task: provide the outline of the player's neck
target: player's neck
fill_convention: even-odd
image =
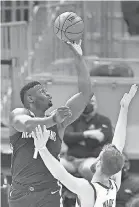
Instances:
[[[45,111],[40,110],[38,109],[32,108],[28,110],[32,111],[30,112],[34,112],[32,113],[37,117],[44,117],[45,115]]]
[[[102,174],[97,172],[97,173],[94,174],[92,180],[92,182],[99,182],[107,186],[109,185],[109,177],[108,177],[104,175],[102,175]]]

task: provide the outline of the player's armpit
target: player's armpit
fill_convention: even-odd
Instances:
[[[67,101],[66,106],[69,107],[72,113],[72,116],[71,117],[67,117],[62,124],[64,128],[65,128],[77,119],[83,112],[87,104],[83,94],[81,92],[79,93],[78,93],[73,96]]]
[[[117,191],[119,191],[121,184],[121,179],[122,171],[119,172],[111,177],[112,180],[114,180],[117,188]]]

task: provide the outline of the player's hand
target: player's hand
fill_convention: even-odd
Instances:
[[[76,55],[82,56],[83,54],[83,52],[81,46],[82,40],[77,41],[79,42],[72,41],[74,42],[66,42],[67,46],[68,44],[70,48],[74,53]]]
[[[32,131],[33,135],[35,148],[38,150],[43,149],[46,147],[46,144],[48,140],[50,135],[50,131],[46,129],[46,127],[44,124],[43,128],[43,130],[39,124],[35,129],[35,133],[33,132]]]
[[[121,100],[120,105],[123,107],[128,108],[129,105],[131,101],[135,95],[137,91],[138,87],[135,83],[134,85],[131,86],[129,93],[125,93],[122,99]]]
[[[72,115],[72,113],[70,109],[68,108],[70,107],[63,106],[61,107],[60,107],[53,112],[53,113],[55,117],[56,123],[58,123],[58,124],[63,122],[67,117],[71,117]]]

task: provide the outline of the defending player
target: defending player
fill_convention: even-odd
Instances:
[[[94,175],[90,183],[86,180],[81,178],[77,178],[68,173],[64,168],[50,153],[46,147],[46,138],[48,141],[48,131],[44,130],[43,134],[40,127],[36,128],[37,138],[34,133],[35,145],[39,152],[45,164],[55,178],[57,179],[71,191],[77,194],[77,201],[76,205],[82,207],[115,207],[116,203],[116,194],[120,187],[121,181],[121,170],[124,163],[124,159],[122,153],[123,149],[125,145],[126,135],[127,117],[129,105],[137,90],[137,86],[133,85],[130,90],[129,93],[125,93],[120,103],[121,107],[114,135],[111,145],[106,145],[100,154],[96,162],[91,167],[92,171],[94,171]]]

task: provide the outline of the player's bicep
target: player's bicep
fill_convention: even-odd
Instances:
[[[117,188],[117,192],[120,188],[121,184],[121,179],[122,171],[119,172],[112,177],[112,178],[115,182]]]
[[[84,100],[84,95],[82,93],[78,93],[76,94],[69,99],[66,104],[67,107],[69,107],[72,113],[72,116],[71,117],[67,117],[64,121],[63,123],[64,127],[68,126],[69,125],[77,119],[83,112],[87,104],[85,98]]]

